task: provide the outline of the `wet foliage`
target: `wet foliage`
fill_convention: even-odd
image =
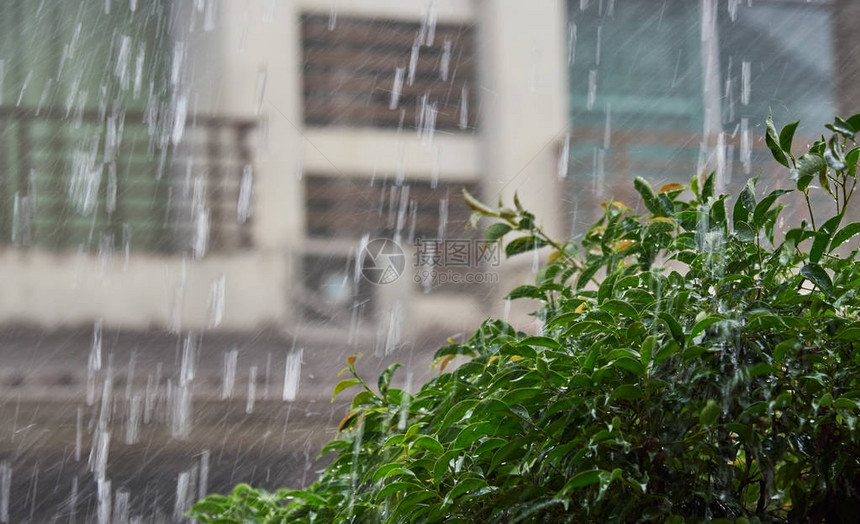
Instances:
[[[606,202],[604,215],[579,242],[558,243],[545,234],[516,198],[512,207],[493,208],[465,195],[476,216],[497,219],[487,230],[488,238],[505,238],[509,257],[548,245],[552,251],[533,284],[514,288],[508,299],[537,300],[543,329],[537,336],[519,332],[501,320],[486,320],[469,340],[444,345],[435,355],[442,370],[457,355],[470,360],[429,382],[413,395],[390,386],[396,366],[387,369],[373,386],[357,374],[351,357],[333,394],[359,387],[338,436],[321,451],[338,455],[308,490],[268,493],[242,484],[229,496],[211,495],[196,505],[191,514],[203,522],[691,522],[717,519],[740,522],[809,521],[849,521],[860,502],[860,268],[855,247],[860,224],[842,221],[856,183],[859,148],[853,147],[860,115],[827,126],[833,134],[796,157],[792,151],[793,123],[778,133],[769,118],[766,140],[776,160],[792,171],[793,187],[757,195],[755,178],[735,197],[717,194],[715,176],[654,189],[641,178],[634,182],[647,211],[640,214],[621,202]],[[806,202],[805,220],[782,234],[779,227],[782,202]],[[811,197],[821,190],[833,201],[812,214]]]

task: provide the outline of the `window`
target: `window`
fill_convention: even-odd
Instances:
[[[338,17],[334,27],[330,27],[328,16],[306,15],[302,20],[305,114],[305,125],[396,128],[403,127],[425,130],[464,131],[474,128],[476,116],[474,37],[472,27],[443,24],[434,25],[384,20]]]
[[[722,131],[728,164],[749,173],[755,163],[768,159],[758,141],[770,106],[777,123],[799,118],[810,125],[831,119],[833,108],[833,78],[832,3],[828,1],[765,0],[741,1],[634,0],[625,2],[580,0],[569,2],[569,73],[573,172],[596,178],[646,176],[661,180],[686,181],[703,164],[702,132]]]
[[[215,251],[250,245],[250,221],[237,218],[243,175],[251,170],[249,143],[253,122],[188,116],[191,102],[182,85],[183,47],[172,40],[169,27],[173,9],[170,2],[38,2],[11,0],[0,3],[0,122],[0,243],[60,250],[137,251],[165,253]]]

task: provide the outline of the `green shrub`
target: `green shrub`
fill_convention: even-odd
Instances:
[[[520,235],[505,245],[509,256],[547,245],[555,249],[532,285],[517,287],[508,297],[538,299],[542,333],[532,337],[499,320],[486,320],[468,341],[448,344],[435,353],[442,366],[459,354],[472,359],[426,384],[414,395],[389,386],[395,365],[384,372],[373,389],[355,371],[353,357],[345,368],[353,375],[336,386],[335,395],[351,386],[361,387],[340,427],[339,437],[321,451],[338,455],[307,491],[281,490],[271,494],[242,485],[229,497],[212,495],[194,507],[191,514],[203,522],[496,522],[690,522],[715,519],[730,521],[852,521],[860,500],[860,448],[857,419],[860,409],[860,266],[854,250],[849,256],[838,256],[860,230],[860,223],[840,224],[855,186],[859,148],[844,152],[860,130],[860,115],[828,125],[833,134],[796,159],[790,150],[795,123],[777,133],[769,118],[766,140],[776,159],[792,171],[795,187],[757,197],[753,178],[734,201],[715,193],[713,175],[701,184],[694,176],[689,187],[671,183],[655,191],[641,178],[634,182],[648,212],[640,216],[619,202],[607,202],[604,214],[577,245],[552,241],[515,199],[513,208],[493,209],[465,195],[476,216],[499,219],[486,230],[490,239]],[[778,238],[775,231],[783,208],[779,198],[791,194],[809,203],[813,180],[834,200],[836,214],[810,217]]]

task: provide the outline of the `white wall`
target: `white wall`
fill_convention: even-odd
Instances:
[[[477,22],[479,38],[480,90],[479,133],[466,136],[437,134],[429,149],[412,133],[367,129],[303,129],[299,14],[305,11],[331,12],[332,0],[252,0],[218,2],[216,29],[203,35],[203,24],[197,24],[195,35],[187,35],[195,70],[192,76],[199,111],[237,117],[260,117],[262,124],[254,143],[253,251],[231,255],[211,255],[202,260],[132,254],[126,269],[120,254],[107,267],[97,256],[8,249],[0,254],[0,322],[30,322],[50,327],[85,324],[102,317],[106,325],[141,329],[150,327],[194,329],[205,328],[211,284],[223,275],[226,283],[226,304],[221,328],[254,330],[266,325],[289,325],[299,322],[288,303],[299,277],[293,268],[305,249],[304,198],[301,175],[306,170],[362,176],[395,172],[402,161],[408,177],[429,177],[436,171],[442,181],[483,181],[485,198],[494,202],[500,192],[508,200],[516,189],[527,206],[538,211],[551,232],[563,229],[560,184],[557,179],[558,144],[567,127],[564,1],[523,2],[519,0],[436,0],[437,22]],[[407,305],[406,322],[459,325],[484,317],[483,306],[477,299],[424,296],[412,286],[382,289],[384,303],[399,300]],[[359,15],[420,21],[430,3],[423,0],[340,0],[334,3],[337,16]]]

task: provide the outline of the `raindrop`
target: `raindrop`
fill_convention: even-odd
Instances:
[[[131,53],[131,38],[126,35],[120,35],[120,44],[114,74],[119,80],[121,89],[124,90],[128,89],[128,69]]]
[[[31,80],[33,72],[31,69],[26,76],[19,94],[18,98],[16,102],[16,107],[19,107],[23,98],[24,93]]]
[[[328,26],[328,30],[330,31],[334,30],[336,26],[337,8],[336,4],[336,0],[331,0],[330,7]]]
[[[593,164],[592,185],[593,191],[598,198],[602,198],[604,193],[605,179],[605,159],[606,151],[598,147],[594,147],[593,154]]]
[[[251,216],[251,206],[253,182],[253,175],[252,166],[249,164],[243,167],[239,191],[237,207],[237,219],[240,224],[244,224]]]
[[[111,481],[99,476],[97,480],[97,516],[99,524],[110,524],[111,512]]]
[[[728,0],[727,7],[731,22],[735,22],[737,19],[740,0]]]
[[[448,204],[449,202],[447,196],[439,200],[439,222],[438,226],[437,239],[440,240],[444,239],[446,235],[446,227],[448,220]]]
[[[186,503],[190,492],[189,487],[191,473],[188,471],[184,471],[178,474],[174,508],[174,518],[178,521],[182,520],[188,509]]]
[[[188,109],[188,99],[186,94],[181,94],[176,97],[174,108],[174,113],[173,128],[171,136],[171,142],[174,146],[179,143],[184,133]]]
[[[213,31],[216,26],[216,0],[207,0],[206,2],[204,16],[204,31],[209,32]]]
[[[301,371],[303,348],[297,350],[293,350],[287,355],[285,367],[285,373],[283,395],[283,400],[293,402],[296,398],[299,386]]]
[[[210,450],[202,450],[200,462],[200,476],[198,486],[198,499],[202,499],[206,496],[208,483],[209,472]]]
[[[223,322],[225,300],[226,280],[226,275],[222,275],[213,281],[210,287],[208,310],[209,321],[208,323],[210,328],[218,327]]]
[[[77,511],[78,493],[78,477],[76,476],[72,478],[72,482],[71,491],[68,504],[69,508],[70,516],[69,520],[70,524],[74,524]],[[1,518],[0,522],[5,522]]]
[[[5,523],[9,523],[9,510],[11,483],[12,468],[10,463],[8,461],[0,462],[0,522]]]
[[[592,110],[596,99],[597,87],[597,69],[589,69],[588,78],[587,110]]]
[[[256,396],[257,366],[251,366],[249,370],[248,388],[246,406],[245,410],[247,414],[253,413]]]
[[[221,399],[224,400],[231,398],[235,382],[238,357],[238,349],[232,349],[224,353],[223,360],[222,386],[221,391]]]
[[[459,130],[465,130],[468,126],[468,96],[469,92],[466,84],[463,84],[461,91],[461,95],[459,111]]]
[[[82,416],[82,408],[78,405],[76,415],[76,425],[75,448],[75,460],[79,462],[81,460],[82,442],[83,435]]]
[[[741,92],[741,105],[748,106],[750,102],[751,80],[751,62],[747,60],[742,61],[741,76],[742,91]]]
[[[557,172],[559,180],[564,179],[568,176],[570,157],[570,133],[566,133],[562,142],[561,152],[558,159]]]
[[[121,489],[115,493],[112,524],[128,524],[129,520],[129,492]]]
[[[568,27],[568,65],[570,66],[574,65],[575,61],[576,46],[577,34],[577,27],[575,23],[571,22]]]
[[[142,398],[138,395],[130,399],[129,400],[129,410],[126,428],[125,443],[127,445],[131,445],[136,444],[138,440],[140,423]]]
[[[145,56],[145,47],[142,42],[138,47],[138,51],[135,63],[135,73],[133,85],[133,96],[136,100],[140,95],[143,79],[143,75]]]
[[[415,77],[417,63],[419,55],[420,47],[419,43],[416,41],[412,46],[410,56],[410,60],[408,68],[407,84],[412,87]]]
[[[448,80],[450,61],[452,48],[452,43],[450,39],[445,39],[443,46],[442,54],[440,60],[440,77],[443,82]]]
[[[260,115],[262,111],[262,106],[264,101],[267,78],[267,70],[266,66],[260,66],[257,74],[255,94],[255,110],[257,115]]]
[[[740,159],[742,163],[744,171],[744,174],[749,175],[751,171],[752,147],[752,139],[749,127],[749,118],[742,118],[740,126],[741,131],[740,146]]]
[[[404,77],[405,70],[404,66],[395,68],[395,72],[391,95],[389,106],[390,111],[396,109],[401,95]]]

